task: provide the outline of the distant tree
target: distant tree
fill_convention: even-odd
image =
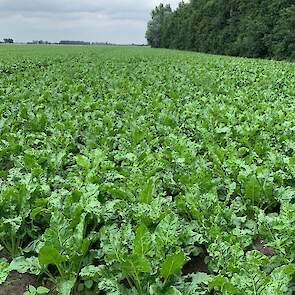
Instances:
[[[152,19],[149,21],[147,29],[146,36],[149,45],[153,47],[163,47],[162,35],[165,24],[167,24],[169,18],[172,14],[172,10],[170,6],[171,5],[165,5],[161,4],[155,8],[151,13]]]
[[[59,43],[59,44],[64,45],[88,45],[92,44],[90,42],[80,41],[65,40],[61,40]]]
[[[10,43],[10,44],[14,43],[14,40],[11,38],[5,38],[3,39],[4,43]]]

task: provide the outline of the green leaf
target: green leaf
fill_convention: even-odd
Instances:
[[[134,245],[133,247],[134,253],[140,256],[146,255],[149,250],[151,246],[151,243],[150,234],[146,226],[145,225],[141,225],[137,228],[136,235],[134,241]]]
[[[57,283],[57,289],[59,293],[59,295],[70,295],[73,288],[75,284],[76,280],[75,278],[67,279],[62,278],[58,278]]]
[[[43,210],[44,212],[44,208],[42,207],[36,207],[38,208],[34,208],[31,212],[31,218],[34,220],[38,214],[39,215]]]
[[[180,271],[185,263],[186,259],[185,258],[185,254],[182,252],[168,256],[165,260],[161,265],[160,269],[160,273],[163,278],[168,279],[172,275]]]
[[[0,285],[5,282],[9,274],[10,270],[9,263],[6,262],[6,260],[0,258]]]
[[[90,168],[91,164],[88,158],[82,155],[77,155],[79,156],[75,156],[77,157],[75,158],[78,165],[83,168],[87,170],[88,169]]]
[[[166,293],[164,294],[167,295],[182,295],[182,293],[174,287],[170,287]]]
[[[287,275],[293,275],[295,272],[295,265],[293,264],[289,264],[287,265],[286,265],[282,268],[284,273]]]
[[[37,294],[46,294],[50,292],[50,290],[48,288],[41,286],[37,288]]]
[[[295,165],[295,155],[293,155],[289,160],[289,164],[294,165]]]
[[[47,265],[49,264],[58,265],[66,260],[66,258],[59,253],[56,249],[50,246],[46,246],[45,244],[40,250],[38,258],[39,258],[39,262],[42,264]]]
[[[259,200],[259,199],[261,195],[261,186],[256,177],[252,177],[246,182],[245,187],[245,195],[246,197],[254,202],[255,200]]]
[[[22,256],[16,258],[14,258],[10,264],[10,270],[13,270],[23,274],[28,272],[32,274],[39,275],[41,271],[41,267],[40,265],[37,257],[32,257],[26,258]]]
[[[219,290],[229,292],[224,294],[236,294],[237,290],[234,287],[229,281],[228,278],[221,276],[223,275],[219,275],[215,277],[214,277],[211,282],[209,282],[208,286],[210,290]]]
[[[154,179],[150,179],[144,184],[139,196],[141,203],[151,204],[150,203],[152,202],[153,198],[154,189],[155,183]]]
[[[82,278],[86,278],[93,279],[102,275],[105,269],[105,267],[104,265],[100,266],[96,266],[90,265],[85,267],[80,271],[80,275]]]
[[[128,257],[125,262],[124,261],[121,265],[123,271],[126,275],[134,273],[138,273],[142,272],[149,273],[151,272],[151,267],[150,263],[147,258],[146,258],[143,256],[136,255],[132,255]]]
[[[212,277],[209,275],[205,273],[200,272],[194,273],[188,275],[189,279],[188,282],[186,282],[184,290],[184,294],[186,295],[201,294],[206,294],[208,293],[203,290],[206,290],[209,282],[211,281]]]
[[[93,281],[92,280],[88,280],[84,282],[86,288],[88,289],[92,288],[93,284]]]
[[[165,247],[169,248],[171,246],[176,244],[178,239],[179,233],[178,235],[180,225],[179,222],[178,216],[175,214],[169,214],[164,217],[157,226],[155,230],[155,234],[156,248],[157,252],[162,253],[162,249]]]
[[[30,285],[29,284],[29,288],[28,288],[30,293],[31,293],[35,294],[36,292],[36,288],[34,286]]]

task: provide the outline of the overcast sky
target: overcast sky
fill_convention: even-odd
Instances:
[[[50,41],[69,40],[77,40],[120,43],[144,43],[146,26],[152,8],[159,3],[170,3],[174,9],[181,0],[73,0],[0,0],[0,39],[10,37],[19,42],[35,40],[46,40]]]

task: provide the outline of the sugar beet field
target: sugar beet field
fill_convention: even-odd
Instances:
[[[122,295],[196,295],[203,294],[274,295],[295,294],[295,63],[290,63],[205,55],[196,53],[133,47],[0,46],[0,294],[19,295],[49,294]]]

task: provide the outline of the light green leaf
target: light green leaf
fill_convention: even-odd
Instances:
[[[68,279],[60,278],[57,281],[57,289],[59,293],[59,295],[70,295],[72,290],[74,286],[76,281],[75,278]]]
[[[162,264],[161,263],[160,273],[163,278],[167,279],[172,275],[180,271],[185,263],[185,256],[183,252],[182,252],[168,256]]]
[[[75,158],[78,165],[83,168],[87,170],[88,169],[90,168],[91,164],[88,158],[82,155],[77,155],[79,156],[75,156],[77,157]]]
[[[261,192],[261,186],[256,177],[252,177],[246,182],[245,187],[245,196],[249,199],[253,201],[257,200],[260,198]]]
[[[2,259],[0,259],[0,285],[5,282],[8,276],[10,271],[9,264],[6,260]]]
[[[163,248],[176,244],[178,239],[179,221],[177,215],[173,214],[168,214],[170,215],[167,215],[162,219],[158,225],[155,230],[155,239],[157,248],[155,249],[160,253],[161,253]]]
[[[14,259],[13,260],[10,264],[10,270],[13,270],[23,274],[24,273],[28,272],[32,274],[39,275],[41,271],[41,267],[39,263],[39,261],[37,257],[32,257],[26,258],[22,256],[21,256]]]
[[[145,203],[150,204],[152,202],[153,198],[154,189],[155,183],[154,179],[149,179],[143,186],[143,187],[139,195],[140,201],[143,203]]]
[[[28,288],[30,293],[34,293],[32,294],[36,293],[36,288],[34,286],[30,285],[29,284],[29,288]]]
[[[50,290],[48,288],[41,286],[37,288],[37,294],[46,294],[50,292]]]
[[[141,225],[137,228],[136,235],[134,241],[134,248],[133,246],[134,253],[140,256],[142,256],[146,254],[149,250],[151,245],[151,241],[149,232],[146,226],[145,225]]]
[[[174,287],[170,287],[166,293],[164,294],[167,295],[182,295],[182,293]]]
[[[143,272],[150,273],[151,271],[151,267],[150,263],[147,258],[143,257],[145,256],[134,255],[130,255],[126,260],[126,261],[121,264],[123,270],[125,274],[138,273]]]
[[[289,160],[289,164],[294,165],[295,165],[295,155],[293,155]]]
[[[96,266],[91,265],[84,267],[80,272],[80,276],[83,278],[87,278],[92,279],[98,276],[101,276],[103,273],[105,269],[105,267],[104,265],[100,266]]]

